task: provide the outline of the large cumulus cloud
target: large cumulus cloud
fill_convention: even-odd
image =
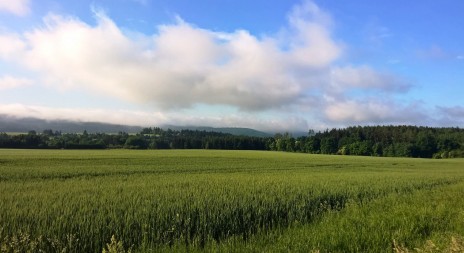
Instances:
[[[44,20],[44,25],[19,36],[7,35],[17,46],[2,51],[2,55],[11,55],[13,50],[21,50],[22,64],[39,73],[47,84],[65,88],[82,88],[133,101],[152,103],[163,108],[189,107],[195,104],[222,104],[234,106],[244,110],[264,110],[294,103],[304,94],[303,90],[308,86],[308,81],[296,71],[302,69],[308,71],[327,67],[340,55],[341,49],[331,37],[330,30],[330,17],[310,1],[303,5],[295,7],[289,15],[289,23],[284,40],[279,35],[258,37],[245,30],[226,33],[199,28],[179,18],[172,24],[158,26],[157,33],[150,35],[127,35],[107,16],[101,12],[94,13],[98,24],[92,26],[76,18],[49,14]]]

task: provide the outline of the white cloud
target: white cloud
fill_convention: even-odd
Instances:
[[[387,92],[407,92],[411,86],[393,75],[384,73],[380,73],[367,66],[354,67],[350,66],[346,66],[344,67],[336,67],[332,68],[331,73],[331,88],[333,88],[337,91],[342,91],[353,88],[371,89],[375,89]]]
[[[341,53],[341,47],[330,37],[330,29],[332,21],[330,16],[316,5],[312,2],[308,1],[300,5],[295,6],[289,17],[289,22],[293,30],[294,34],[289,36],[293,39],[290,43],[291,52],[290,54],[291,60],[306,67],[324,67],[331,63],[339,57]]]
[[[5,75],[7,76],[0,76],[0,90],[12,89],[25,86],[31,85],[34,82],[30,79],[23,78],[19,78],[11,76]]]
[[[308,82],[298,73],[305,72],[313,72],[329,66],[339,55],[341,50],[337,43],[333,41],[330,35],[330,17],[310,1],[303,5],[295,8],[289,16],[289,34],[291,39],[283,44],[279,37],[257,37],[244,30],[240,30],[230,33],[223,33],[202,29],[178,19],[175,24],[159,26],[158,32],[150,36],[132,38],[123,33],[111,19],[101,12],[96,15],[97,25],[91,26],[75,18],[52,15],[45,17],[45,25],[24,34],[13,49],[4,50],[3,55],[7,55],[18,49],[22,49],[21,63],[42,75],[44,82],[61,89],[74,88],[91,90],[131,101],[152,103],[164,108],[190,107],[195,104],[222,104],[234,106],[243,110],[265,110],[296,103]]]
[[[390,117],[391,114],[387,105],[369,102],[365,104],[362,104],[357,101],[346,101],[342,102],[333,102],[325,109],[325,113],[327,117],[330,121],[337,122],[359,122],[374,121],[378,120],[382,118]]]
[[[364,100],[356,100],[334,101],[327,106],[325,110],[325,116],[330,122],[339,123],[347,125],[360,124],[383,124],[387,122],[390,124],[424,124],[430,121],[430,117],[424,114],[422,108],[417,104],[413,104],[405,106],[397,104],[391,101],[380,101],[372,99],[368,99]]]
[[[446,117],[457,118],[459,118],[464,119],[464,107],[460,106],[449,107],[439,106],[437,108],[442,115]]]
[[[27,15],[30,11],[30,0],[0,0],[0,11],[9,12],[19,16],[23,16]]]
[[[18,54],[20,54],[24,52],[26,44],[25,43],[18,35],[14,34],[0,34],[0,58],[9,59],[18,59]]]

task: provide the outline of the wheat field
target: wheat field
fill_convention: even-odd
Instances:
[[[464,159],[431,160],[427,159],[352,157],[277,152],[193,150],[138,151],[130,150],[0,150],[0,234],[1,252],[100,252],[104,251],[123,252],[197,251],[218,252],[404,252],[430,248],[438,252],[460,244],[464,231]]]

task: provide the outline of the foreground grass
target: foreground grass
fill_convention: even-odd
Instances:
[[[289,229],[281,231],[273,231],[254,236],[245,242],[237,238],[232,238],[223,244],[209,245],[208,251],[237,252],[358,252],[464,252],[464,200],[457,196],[464,196],[464,183],[437,188],[430,190],[420,191],[404,195],[390,194],[366,204],[350,203],[341,211],[336,212],[330,211],[324,214],[321,218],[310,224],[298,224]],[[179,245],[177,249],[181,250],[183,246]]]
[[[453,236],[464,235],[464,204],[462,199],[464,188],[464,160],[437,160],[326,156],[271,152],[180,150],[154,151],[106,150],[102,151],[36,150],[0,150],[0,240],[5,251],[12,248],[7,245],[34,245],[50,251],[101,252],[113,236],[118,239],[125,249],[132,248],[132,252],[165,251],[226,251],[277,252],[318,250],[325,252],[392,252],[394,239],[401,248],[422,247],[428,239],[443,248]]]

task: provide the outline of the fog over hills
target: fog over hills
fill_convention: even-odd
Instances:
[[[85,122],[62,120],[45,120],[37,118],[27,117],[29,118],[18,118],[4,115],[0,115],[0,132],[26,132],[33,130],[40,132],[46,129],[51,129],[55,131],[61,131],[67,133],[77,133],[82,132],[85,130],[92,133],[97,132],[112,133],[116,133],[121,131],[131,133],[135,133],[141,131],[143,127],[135,126],[130,126],[96,122]]]
[[[135,126],[114,124],[98,122],[86,122],[63,120],[45,120],[31,117],[23,118],[19,118],[6,115],[0,115],[0,132],[27,132],[31,130],[41,132],[46,129],[50,129],[67,133],[79,133],[85,131],[92,133],[100,132],[103,133],[113,133],[122,132],[135,133],[139,132],[144,128],[141,126]],[[268,133],[249,128],[229,127],[189,126],[162,125],[158,126],[151,126],[154,127],[160,127],[164,129],[181,130],[185,129],[203,131],[210,131],[228,133],[235,135],[240,135],[260,137],[268,137],[273,136],[274,133]]]
[[[202,131],[215,132],[229,133],[235,135],[243,135],[247,136],[264,137],[269,137],[273,136],[273,134],[264,132],[249,128],[231,127],[218,127],[196,126],[181,126],[167,125],[160,127],[164,129],[181,130],[185,129]]]

